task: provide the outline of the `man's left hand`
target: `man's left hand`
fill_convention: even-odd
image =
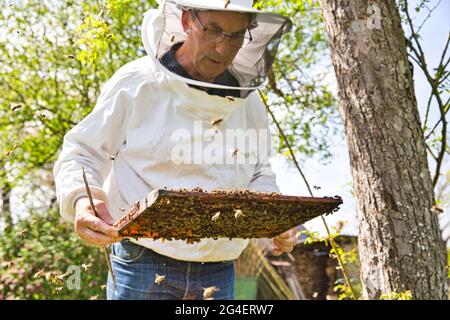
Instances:
[[[272,253],[274,256],[278,256],[282,254],[283,253],[290,253],[293,249],[297,242],[297,239],[295,229],[291,229],[277,236],[272,239],[273,248],[272,249]]]

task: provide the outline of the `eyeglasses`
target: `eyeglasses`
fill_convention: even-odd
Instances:
[[[252,36],[249,29],[247,28],[246,32],[248,32],[248,36],[244,34],[239,35],[226,33],[218,29],[213,29],[207,28],[198,16],[196,11],[191,11],[191,13],[196,19],[200,24],[204,32],[205,39],[209,41],[214,41],[212,42],[218,43],[222,42],[225,37],[229,38],[230,42],[230,46],[237,49],[241,48],[247,45],[251,41],[253,40]]]

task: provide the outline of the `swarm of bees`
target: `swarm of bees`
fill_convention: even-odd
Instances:
[[[224,190],[216,189],[210,193],[198,187],[191,190],[184,189],[174,190],[157,189],[140,202],[140,208],[133,207],[120,219],[114,225],[122,236],[136,239],[145,238],[176,240],[184,240],[188,243],[194,243],[206,238],[216,239],[221,238],[271,238],[318,216],[324,214],[329,214],[339,209],[342,199],[328,197],[316,198],[308,197],[286,196],[276,192],[267,193],[263,192],[253,192],[246,189],[238,190]]]

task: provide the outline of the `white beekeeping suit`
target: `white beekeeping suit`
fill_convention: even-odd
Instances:
[[[264,85],[267,74],[273,62],[281,36],[290,30],[292,24],[289,19],[279,15],[260,12],[252,8],[252,1],[241,0],[229,1],[166,1],[159,2],[159,9],[152,9],[145,13],[142,26],[142,39],[148,55],[122,66],[103,87],[95,107],[90,114],[65,135],[61,153],[54,167],[57,196],[62,217],[70,222],[74,220],[74,203],[81,196],[86,196],[80,166],[85,168],[92,193],[95,198],[105,201],[113,219],[118,220],[123,214],[121,208],[127,209],[154,189],[174,189],[199,187],[208,191],[215,189],[249,189],[254,191],[279,192],[269,161],[272,151],[266,110],[256,91]],[[250,29],[252,40],[240,49],[228,70],[238,82],[238,86],[219,85],[186,78],[172,72],[161,63],[160,59],[170,48],[173,43],[183,41],[185,37],[180,20],[182,10],[191,8],[202,10],[226,10],[252,13],[253,20]],[[149,239],[131,240],[158,253],[177,259],[188,261],[221,261],[236,259],[248,243],[248,239],[203,239],[200,243],[188,244],[183,241],[164,241]],[[254,144],[259,148],[238,151],[244,162],[233,164],[198,160],[211,143],[225,155],[237,148],[233,141],[212,140],[214,135],[225,137],[227,130],[247,130],[262,133]],[[239,91],[239,95],[232,98],[209,94],[192,86]],[[193,152],[182,155],[190,161],[174,162],[174,150],[180,149],[180,144]],[[218,118],[222,119],[218,125],[212,125]]]

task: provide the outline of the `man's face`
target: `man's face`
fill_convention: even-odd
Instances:
[[[192,65],[196,72],[204,79],[213,79],[225,71],[226,68],[231,64],[240,48],[232,47],[230,39],[226,37],[219,42],[208,40],[206,35],[202,27],[202,23],[207,28],[217,31],[221,31],[238,36],[244,36],[249,24],[249,16],[245,14],[234,12],[207,11],[192,13],[184,12],[183,17],[183,26],[187,32],[187,36],[185,44],[187,45],[189,58]]]

